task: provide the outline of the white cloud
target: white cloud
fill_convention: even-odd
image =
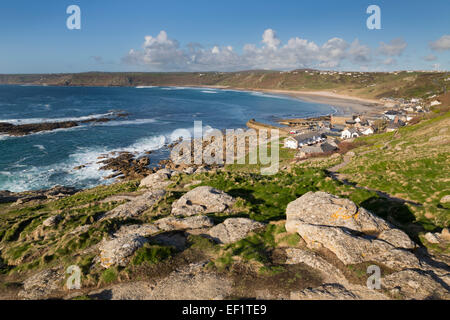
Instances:
[[[442,37],[435,41],[429,44],[431,49],[437,51],[441,51],[450,50],[450,35],[443,35]]]
[[[320,52],[320,56],[318,57],[321,62],[319,64],[320,67],[329,68],[334,68],[340,65],[341,61],[345,58],[347,54],[346,51],[349,46],[347,42],[342,39],[338,38],[332,38],[322,45]]]
[[[431,54],[428,55],[422,58],[426,61],[433,61],[437,60],[437,57],[435,55]]]
[[[300,68],[339,68],[343,62],[347,61],[359,67],[363,66],[367,67],[372,60],[372,50],[357,39],[350,43],[341,38],[333,37],[321,45],[309,40],[298,37],[293,37],[283,44],[277,36],[275,30],[268,29],[263,32],[261,45],[249,44],[244,45],[241,52],[237,52],[230,46],[222,46],[216,45],[207,49],[200,45],[191,43],[182,49],[176,40],[170,39],[165,31],[161,31],[156,37],[146,36],[141,50],[132,49],[123,59],[123,63],[147,66],[148,69],[155,71],[174,71],[178,70],[193,71],[232,71],[248,69],[267,69],[284,70]],[[402,39],[394,39],[388,44],[382,43],[382,51],[390,56],[400,54],[407,45]]]
[[[350,46],[349,51],[350,59],[354,62],[363,64],[371,61],[371,50],[368,46],[360,44],[359,40],[355,39]]]
[[[265,30],[262,37],[263,39],[262,41],[268,48],[276,50],[279,45],[282,42],[277,38],[275,30],[270,29],[266,29],[268,30]]]
[[[406,48],[407,44],[402,38],[396,38],[392,40],[387,44],[383,42],[380,42],[380,47],[379,49],[380,53],[385,55],[392,56],[397,56],[401,55],[405,48]]]
[[[130,50],[127,56],[124,58],[125,62],[132,64],[142,64],[157,67],[168,67],[175,68],[180,67],[187,62],[188,58],[183,50],[179,48],[179,43],[175,40],[169,39],[165,31],[161,31],[157,37],[147,36],[146,37],[141,51]]]

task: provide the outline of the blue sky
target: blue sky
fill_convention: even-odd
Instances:
[[[442,69],[450,70],[450,0],[408,1],[335,1],[331,0],[299,1],[250,1],[244,0],[210,1],[94,0],[44,0],[40,1],[18,0],[5,0],[0,2],[0,73],[24,73],[106,71],[229,71],[243,69],[274,69],[285,70],[306,67],[323,69],[356,70]],[[373,3],[381,8],[381,30],[369,30],[366,26],[366,8]],[[74,4],[81,8],[81,30],[68,30],[66,26],[66,7]]]

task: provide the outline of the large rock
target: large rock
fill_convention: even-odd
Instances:
[[[414,268],[419,267],[419,262],[415,255],[405,250],[398,249],[392,245],[384,241],[362,236],[345,229],[337,227],[318,226],[314,225],[305,224],[298,227],[298,232],[306,242],[309,247],[315,249],[324,247],[331,251],[345,264],[356,264],[368,261],[380,262],[391,268]]]
[[[62,218],[60,215],[55,215],[50,217],[45,220],[44,219],[43,226],[46,227],[52,227],[56,225]]]
[[[231,295],[233,290],[233,283],[232,279],[222,275],[211,272],[205,269],[206,263],[202,262],[201,263],[191,264],[174,271],[167,276],[156,280],[156,283],[145,281],[118,284],[106,289],[97,290],[88,294],[93,298],[117,300],[221,300],[225,299]]]
[[[161,230],[167,231],[182,230],[194,229],[209,228],[214,226],[214,223],[212,219],[206,216],[193,216],[189,217],[183,218],[172,217],[168,217],[160,219],[153,223],[158,226]]]
[[[19,292],[18,296],[23,299],[31,300],[44,299],[50,294],[55,291],[63,290],[63,284],[64,274],[60,268],[55,268],[51,269],[44,270],[35,274],[23,282],[23,290]]]
[[[172,172],[172,171],[168,169],[162,169],[154,173],[149,175],[142,180],[141,179],[140,187],[144,187],[154,189],[162,189],[166,187],[172,183],[168,180],[171,178]]]
[[[439,244],[441,242],[440,235],[437,233],[435,233],[427,232],[424,236],[427,241],[432,244]]]
[[[245,218],[229,218],[222,223],[210,229],[209,234],[214,240],[220,243],[226,244],[235,242],[240,240],[246,237],[250,232],[263,228],[265,224],[258,222]]]
[[[389,298],[377,290],[368,289],[367,287],[359,285],[346,284],[345,286],[339,283],[327,283],[315,288],[308,288],[303,290],[291,292],[291,300],[385,300]]]
[[[405,270],[388,275],[380,280],[382,288],[388,291],[394,298],[417,299],[421,300],[426,299],[450,299],[450,287],[442,281],[423,271],[417,270]]]
[[[403,231],[394,228],[386,222],[363,208],[359,208],[350,200],[340,198],[324,192],[308,193],[288,204],[287,211],[286,229],[290,232],[297,232],[305,241],[309,247],[315,249],[324,247],[332,252],[345,264],[355,264],[367,261],[379,262],[393,269],[412,268],[419,268],[420,264],[415,255],[407,250],[416,246]]]
[[[296,227],[303,224],[326,225],[328,226],[343,227],[361,232],[381,232],[390,228],[388,224],[382,219],[374,215],[363,208],[359,208],[350,200],[342,198],[323,192],[308,192],[301,197],[288,204],[286,211],[287,218],[286,229],[289,232],[296,232]]]
[[[129,218],[137,216],[141,214],[148,209],[158,202],[159,202],[166,192],[163,190],[155,190],[147,192],[131,201],[121,205],[106,213],[104,215],[101,219],[122,218]]]
[[[194,215],[210,213],[216,213],[228,211],[235,204],[235,199],[223,191],[207,186],[200,186],[188,192],[172,204],[172,214],[177,215],[191,216]]]
[[[361,298],[345,288],[342,284],[333,283],[331,284],[325,284],[319,287],[315,288],[308,288],[303,290],[291,292],[291,300],[357,300]]]
[[[450,241],[450,232],[448,228],[443,228],[441,232],[440,237],[445,241]]]
[[[391,229],[383,231],[379,234],[378,239],[383,240],[392,245],[398,248],[409,249],[413,249],[417,246],[416,245],[404,232],[398,229]]]
[[[324,279],[328,282],[333,282],[348,283],[343,273],[336,267],[321,257],[316,253],[311,251],[297,248],[288,248],[285,250],[287,258],[286,264],[295,264],[302,263],[321,272]]]
[[[107,268],[115,265],[122,266],[126,266],[129,261],[129,257],[138,249],[144,245],[148,240],[148,239],[138,234],[134,233],[130,233],[118,237],[108,241],[103,241],[100,246],[100,263],[102,267]]]
[[[130,235],[138,235],[143,237],[147,237],[155,234],[161,231],[160,230],[157,226],[156,226],[152,224],[144,224],[140,225],[125,225],[120,228],[114,235],[114,237],[120,237]]]
[[[108,268],[114,265],[125,266],[128,262],[131,255],[148,241],[147,237],[155,235],[161,231],[158,227],[152,224],[145,224],[141,225],[124,225],[113,235],[112,239],[108,240],[104,239],[100,245],[100,263],[103,267]]]

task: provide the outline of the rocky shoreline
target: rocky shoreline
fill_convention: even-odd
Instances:
[[[66,197],[74,194],[80,190],[71,187],[57,186],[54,187],[49,189],[45,189],[33,191],[16,192],[4,191],[0,191],[0,203],[8,203],[13,202],[17,205],[32,201],[41,200],[45,200],[58,199]]]
[[[63,121],[34,123],[22,124],[16,124],[5,122],[0,122],[0,134],[12,136],[23,136],[35,133],[46,131],[51,131],[59,129],[66,129],[76,127],[84,124],[95,123],[103,123],[111,121],[115,119],[129,116],[129,114],[124,112],[115,112],[110,114],[112,116],[97,118],[93,118],[84,120],[76,121]]]

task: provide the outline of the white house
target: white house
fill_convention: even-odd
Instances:
[[[289,137],[284,140],[284,147],[286,148],[293,149],[297,149],[298,147],[298,141],[293,137]]]
[[[303,146],[316,144],[316,143],[325,141],[325,137],[322,133],[314,132],[308,132],[310,133],[299,134],[301,135],[293,136],[289,137],[284,140],[284,146],[285,148],[296,149]]]
[[[369,126],[370,127],[364,127],[360,129],[360,132],[364,135],[370,135],[374,133],[374,132],[373,128]]]
[[[435,100],[431,102],[430,105],[431,106],[439,105],[442,103],[437,100]]]
[[[352,128],[348,129],[346,127],[346,129],[342,131],[341,136],[342,139],[348,139],[352,138],[359,137],[359,135],[358,131]]]

